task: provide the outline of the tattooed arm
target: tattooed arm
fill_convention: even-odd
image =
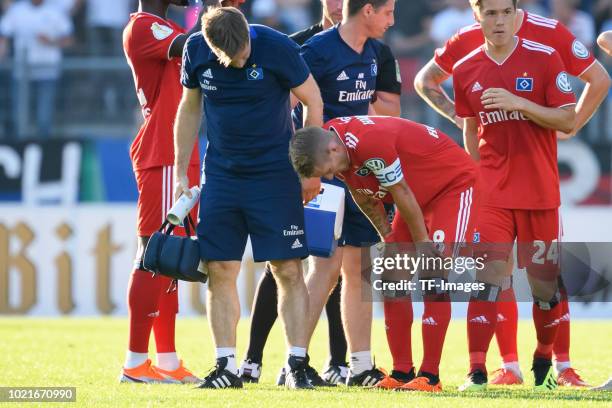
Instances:
[[[432,58],[417,74],[414,81],[415,90],[432,108],[452,122],[456,124],[459,128],[463,128],[463,120],[457,117],[454,103],[444,90],[441,85],[450,75],[442,70]]]
[[[364,214],[370,221],[383,240],[390,235],[392,231],[387,216],[384,206],[381,200],[374,199],[356,191],[350,187],[348,187],[354,200]]]

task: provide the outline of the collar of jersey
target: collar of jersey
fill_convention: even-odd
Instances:
[[[257,36],[258,36],[256,31],[252,25],[249,26],[249,31],[251,42],[251,54],[249,57],[245,66],[250,65],[251,58],[253,54],[253,47],[252,49],[253,40],[257,38]],[[211,61],[216,61],[217,57],[212,50],[211,48],[209,51],[208,60]]]

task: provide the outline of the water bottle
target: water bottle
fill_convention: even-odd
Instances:
[[[177,200],[168,213],[165,219],[170,223],[177,226],[182,226],[183,221],[187,216],[193,207],[198,203],[200,194],[200,188],[197,186],[195,186],[190,189],[193,198],[188,198],[186,194],[181,195],[179,199]]]

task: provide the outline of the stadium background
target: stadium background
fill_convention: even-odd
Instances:
[[[48,108],[54,112],[54,120],[49,137],[42,137],[36,126],[36,106],[40,98],[34,93],[28,64],[15,53],[10,40],[5,54],[0,59],[0,314],[21,314],[37,316],[79,315],[127,315],[125,293],[135,248],[135,211],[136,189],[128,154],[130,144],[142,119],[129,68],[122,53],[120,34],[129,14],[136,6],[136,0],[43,0],[65,14],[73,24],[71,44],[64,49],[56,96]],[[563,216],[566,242],[612,242],[612,123],[610,119],[612,100],[610,95],[592,120],[574,140],[559,143],[559,163],[562,174]],[[403,81],[402,112],[404,117],[439,127],[459,141],[461,132],[434,112],[415,94],[412,84],[415,73],[431,57],[433,50],[460,27],[473,22],[467,0],[397,0],[396,23],[386,39],[398,58]],[[521,0],[522,7],[540,14],[560,19],[593,51],[596,32],[612,28],[612,0],[563,0],[533,1]],[[319,0],[249,0],[244,7],[250,22],[270,25],[288,33],[304,28],[320,18]],[[239,284],[243,314],[247,315],[261,266],[252,263],[247,252]],[[181,291],[182,314],[193,315],[205,313],[205,289],[192,284]],[[611,317],[610,303],[592,304],[575,304],[572,309],[574,317]],[[198,10],[172,7],[169,17],[184,25],[192,23]],[[31,0],[2,0],[1,20],[12,3]],[[612,302],[612,294],[605,289],[597,300]],[[599,54],[601,62],[612,72],[612,60]],[[523,304],[520,311],[526,316],[531,305]],[[575,92],[581,92],[580,81],[575,80]]]

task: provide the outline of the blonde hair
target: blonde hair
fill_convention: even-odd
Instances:
[[[483,0],[469,0],[469,2],[472,8],[475,9],[480,9]],[[512,0],[513,5],[515,9],[518,7],[518,0]]]
[[[203,29],[202,29],[204,37],[221,64],[227,67],[231,64],[232,59],[247,46],[250,40],[249,33],[249,25],[244,15],[237,9],[233,7],[216,7],[209,9],[202,17],[201,21]]]

